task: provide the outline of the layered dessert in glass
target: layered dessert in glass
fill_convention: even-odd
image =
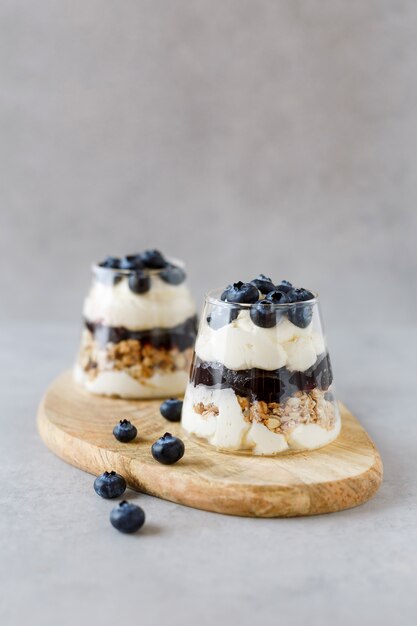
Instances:
[[[189,433],[221,450],[258,455],[274,455],[294,450],[312,450],[328,444],[339,435],[341,424],[338,407],[334,393],[332,369],[320,318],[317,295],[307,290],[295,288],[288,280],[275,285],[270,278],[262,275],[248,283],[237,282],[222,290],[211,291],[206,297],[182,412],[182,426]]]
[[[75,379],[92,393],[127,398],[153,398],[179,395],[183,393],[186,386],[196,336],[197,322],[195,303],[186,284],[186,276],[183,264],[177,260],[167,259],[157,250],[149,250],[141,253],[121,258],[109,257],[92,268],[93,280],[83,306],[84,326],[79,354],[75,368]]]

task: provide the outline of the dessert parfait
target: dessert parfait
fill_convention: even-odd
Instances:
[[[337,402],[334,395],[332,370],[319,315],[317,296],[308,290],[297,288],[287,281],[275,284],[267,276],[261,275],[247,283],[238,282],[230,285],[223,291],[213,291],[207,295],[198,335],[182,412],[182,426],[188,432],[223,450],[244,452],[257,455],[273,455],[293,450],[310,450],[326,445],[338,436],[341,425]]]
[[[92,268],[94,278],[84,303],[84,326],[80,350],[75,369],[75,379],[92,393],[131,398],[148,398],[182,394],[186,386],[196,334],[197,324],[195,305],[185,281],[186,277],[183,264],[174,260],[167,260],[158,250],[148,250],[142,253],[119,258],[109,257]]]

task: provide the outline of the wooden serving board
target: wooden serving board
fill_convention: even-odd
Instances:
[[[187,437],[179,424],[167,422],[159,413],[159,401],[136,401],[98,397],[89,394],[72,380],[71,372],[66,372],[53,382],[42,401],[38,414],[38,427],[42,438],[48,447],[64,460],[96,476],[106,470],[114,470],[123,475],[132,488],[175,502],[200,509],[233,515],[263,517],[284,517],[318,514],[337,511],[362,504],[375,494],[382,482],[382,463],[377,449],[361,425],[345,407],[341,405],[343,427],[339,438],[325,448],[307,453],[302,452],[275,457],[256,457],[223,453]],[[150,445],[167,431],[180,436],[184,441],[186,449],[183,459],[173,466],[162,466],[151,457]],[[111,433],[118,419],[129,418],[138,428],[138,439],[128,444],[119,443]]]

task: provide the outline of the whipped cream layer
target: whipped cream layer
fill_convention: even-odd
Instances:
[[[340,418],[338,414],[334,428],[327,430],[316,424],[301,424],[295,427],[288,435],[272,432],[264,424],[245,420],[238,400],[232,389],[214,389],[208,388],[203,385],[194,386],[189,383],[185,395],[182,413],[182,426],[189,433],[206,440],[212,445],[218,448],[232,451],[243,450],[255,455],[275,455],[289,450],[314,449],[321,447],[336,439],[340,431]],[[211,406],[216,409],[203,415],[196,412],[194,406],[201,403],[206,407]]]
[[[196,314],[195,303],[186,284],[172,285],[165,282],[158,276],[151,276],[151,289],[143,294],[135,294],[129,289],[127,276],[115,285],[109,285],[95,281],[84,303],[83,312],[85,318],[91,322],[100,322],[104,325],[115,327],[122,327],[132,330],[146,330],[154,328],[169,328],[177,326]]]
[[[187,373],[183,371],[179,371],[163,374],[156,374],[146,380],[146,382],[140,383],[123,371],[104,371],[100,373],[91,381],[79,366],[75,366],[74,371],[74,379],[85,387],[89,392],[99,395],[116,396],[127,399],[158,398],[181,395],[186,387],[188,378]]]
[[[239,370],[257,368],[267,370],[275,370],[285,366],[291,371],[305,371],[315,363],[318,355],[326,351],[323,335],[313,331],[312,323],[306,328],[299,328],[284,317],[272,328],[262,328],[254,324],[250,317],[249,311],[241,311],[236,319],[219,329],[215,330],[210,327],[206,320],[202,320],[195,348],[195,352],[201,360],[211,362],[218,362],[233,370]]]

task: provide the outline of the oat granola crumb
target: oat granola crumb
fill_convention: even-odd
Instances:
[[[93,335],[86,329],[82,336],[79,360],[80,366],[92,381],[101,371],[124,371],[140,383],[145,381],[157,372],[168,373],[179,371],[187,371],[190,367],[192,356],[192,348],[181,352],[177,349],[166,350],[165,348],[156,348],[148,344],[142,346],[140,341],[132,339],[124,340],[118,343],[108,343],[104,348],[94,340]]]
[[[330,431],[334,426],[336,418],[334,406],[332,402],[326,399],[324,390],[315,389],[310,392],[304,392],[298,391],[281,403],[260,401],[249,402],[248,398],[237,396],[245,420],[251,422],[262,423],[273,432],[281,434],[287,434],[300,424],[317,424]]]
[[[212,415],[217,416],[219,415],[219,409],[214,403],[210,403],[206,405],[202,402],[200,402],[193,405],[193,408],[195,412],[203,417],[207,417]]]

